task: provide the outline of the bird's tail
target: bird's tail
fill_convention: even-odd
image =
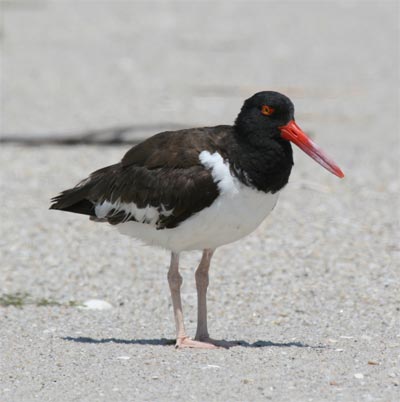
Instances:
[[[94,212],[95,204],[88,199],[87,198],[87,191],[83,188],[76,187],[64,191],[57,196],[51,199],[52,205],[51,203],[50,209],[53,209],[71,212],[88,215],[91,216],[95,216],[95,210]]]
[[[64,191],[51,199],[51,204],[50,209],[60,210],[70,212],[81,214],[88,215],[96,219],[95,207],[98,202],[99,194],[98,195],[99,185],[103,186],[107,186],[107,177],[109,172],[119,165],[112,165],[94,172],[86,179],[77,184],[75,187]]]

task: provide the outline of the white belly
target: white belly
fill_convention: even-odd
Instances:
[[[211,171],[213,179],[217,183],[220,193],[216,200],[210,206],[191,216],[175,228],[158,230],[151,224],[129,221],[118,225],[118,230],[122,233],[140,239],[148,244],[162,247],[177,252],[187,250],[192,250],[209,248],[214,249],[219,246],[233,242],[247,235],[256,229],[275,206],[278,198],[278,193],[272,194],[258,191],[243,184],[236,178],[231,175],[229,166],[218,153],[211,154],[207,151],[202,151],[199,156],[200,162]],[[142,214],[149,214],[154,208],[150,207],[141,210]],[[136,211],[137,209],[132,206],[124,208]]]
[[[239,184],[235,194],[221,194],[211,206],[193,215],[175,228],[158,230],[152,225],[130,221],[117,225],[118,230],[123,234],[139,239],[150,245],[159,246],[177,252],[188,250],[199,250],[207,248],[214,249],[219,246],[233,242],[249,234],[257,228],[274,207],[278,198],[278,193],[272,194],[267,194]]]

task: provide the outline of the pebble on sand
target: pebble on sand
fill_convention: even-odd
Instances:
[[[107,310],[112,308],[113,306],[109,303],[107,301],[96,299],[91,299],[84,302],[80,308],[84,309],[95,310]]]

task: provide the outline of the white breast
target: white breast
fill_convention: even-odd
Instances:
[[[210,206],[191,216],[175,228],[169,229],[157,230],[153,225],[130,221],[117,225],[118,229],[121,233],[141,240],[148,244],[158,246],[178,252],[180,251],[210,248],[214,249],[219,246],[233,242],[249,234],[256,229],[275,206],[278,198],[278,194],[265,193],[246,186],[237,179],[231,175],[228,164],[224,162],[220,154],[216,153],[212,154],[204,150],[199,156],[202,164],[211,171],[214,179],[218,184],[220,194]]]

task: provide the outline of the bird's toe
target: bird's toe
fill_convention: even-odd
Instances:
[[[211,343],[203,341],[193,340],[192,339],[188,337],[183,337],[185,338],[178,338],[176,342],[175,348],[179,349],[183,348],[187,348],[208,349],[217,349],[220,347]]]

